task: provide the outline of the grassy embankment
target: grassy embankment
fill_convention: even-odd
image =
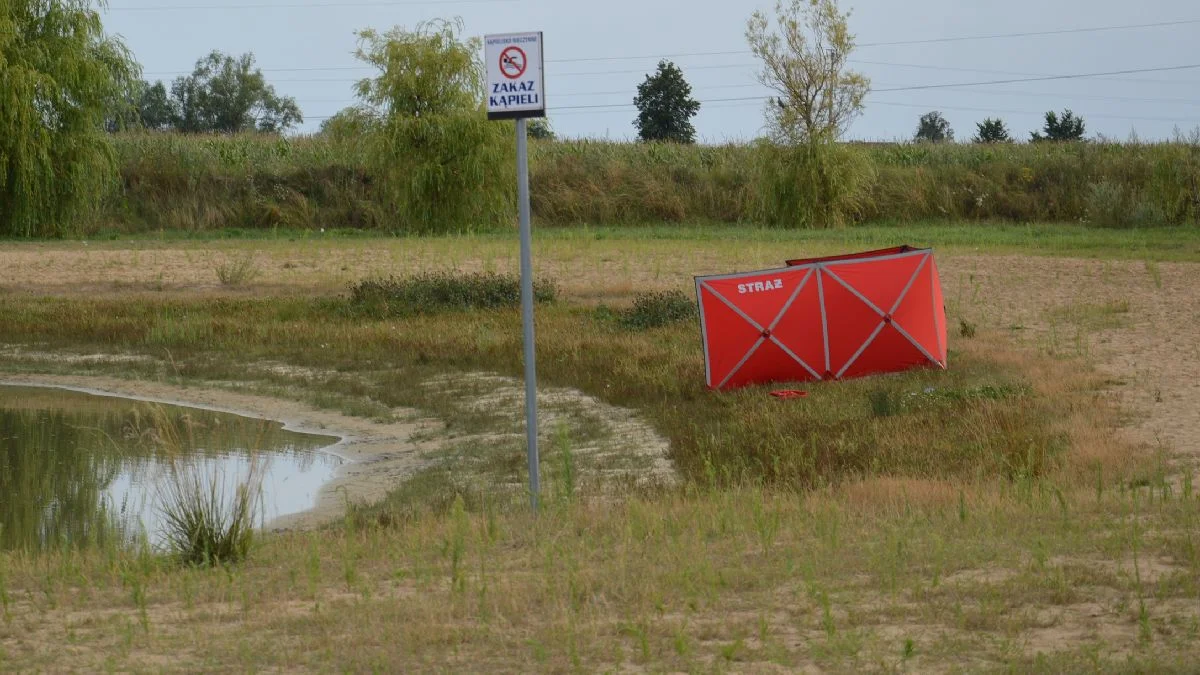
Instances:
[[[612,430],[600,420],[546,430],[547,508],[536,520],[523,511],[520,439],[493,439],[518,427],[506,410],[482,414],[469,401],[487,390],[467,379],[457,389],[426,386],[449,372],[519,372],[519,317],[513,309],[390,316],[348,303],[329,282],[366,269],[510,268],[511,245],[496,238],[370,241],[237,243],[234,248],[262,248],[263,276],[246,290],[139,286],[93,296],[86,282],[52,296],[0,294],[0,341],[44,352],[134,353],[151,359],[84,365],[6,355],[1,362],[7,371],[89,372],[296,396],[358,414],[388,416],[400,405],[443,420],[454,433],[430,466],[377,505],[353,509],[346,521],[322,531],[268,537],[243,565],[221,570],[183,569],[162,558],[112,549],[37,555],[0,553],[0,665],[19,667],[378,668],[394,667],[736,669],[814,665],[842,670],[962,667],[1061,670],[1084,668],[1187,669],[1200,637],[1195,605],[1200,590],[1199,503],[1189,482],[1172,483],[1155,449],[1130,447],[1113,432],[1121,417],[1105,389],[1113,385],[1086,364],[1090,335],[1137,309],[1136,302],[1057,307],[1037,320],[1072,328],[1075,338],[1059,342],[1049,330],[1019,349],[1011,345],[1012,309],[981,295],[961,268],[945,267],[951,322],[951,370],[813,386],[806,400],[782,403],[756,388],[719,396],[705,391],[694,323],[634,331],[596,308],[646,288],[685,288],[690,273],[753,266],[791,254],[768,237],[735,248],[703,231],[664,242],[560,236],[540,245],[539,261],[563,287],[559,302],[539,308],[539,372],[545,383],[578,388],[605,401],[637,409],[667,439],[684,484],[677,488],[625,488],[622,500],[596,499],[583,477],[606,466],[572,468],[572,449]],[[327,262],[316,298],[287,288],[288,264],[311,254]],[[804,240],[805,252],[846,246],[854,231]],[[140,250],[149,280],[172,264],[166,251]],[[262,362],[289,364],[302,370],[258,369]]]
[[[1089,223],[1109,227],[1195,226],[1200,220],[1200,144],[1131,145],[1090,143],[989,146],[871,145],[851,146],[851,152],[861,154],[871,174],[849,220],[862,223],[936,221]],[[290,139],[263,137],[203,138],[168,135],[117,136],[121,184],[85,229],[131,232],[165,229],[203,232],[223,228],[361,228],[390,231],[406,230],[378,203],[376,181],[356,144],[317,137]],[[758,222],[757,205],[770,196],[758,193],[757,152],[750,146],[693,147],[575,141],[534,143],[531,156],[532,208],[539,226],[586,224],[624,225],[695,222],[738,224]]]

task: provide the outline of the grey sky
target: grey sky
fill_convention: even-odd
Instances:
[[[761,132],[762,102],[745,99],[765,94],[754,78],[757,68],[744,40],[745,21],[754,10],[773,8],[773,1],[607,0],[603,2],[528,0],[372,5],[384,0],[282,0],[112,0],[105,21],[108,31],[122,35],[145,69],[147,79],[169,79],[191,69],[196,59],[214,48],[234,54],[251,51],[278,91],[296,98],[307,118],[303,130],[314,130],[322,118],[353,102],[351,82],[372,72],[356,68],[354,31],[366,27],[384,29],[437,17],[462,17],[470,34],[544,30],[547,67],[547,97],[552,125],[563,136],[631,138],[634,89],[662,55],[727,52],[723,54],[674,57],[704,104],[694,123],[705,142],[749,139]],[[858,0],[842,4],[852,10],[851,25],[861,46],[853,56],[853,67],[871,76],[874,90],[935,84],[971,83],[1026,76],[1091,73],[1200,64],[1200,24],[1045,36],[870,47],[869,43],[1191,20],[1200,20],[1200,7],[1192,0],[1153,0],[1139,3],[1111,0],[1011,0],[1004,2],[961,0]],[[911,137],[920,113],[940,109],[962,140],[972,136],[975,123],[987,116],[1001,116],[1021,138],[1040,126],[1044,110],[1070,108],[1085,118],[1089,132],[1125,139],[1134,127],[1143,139],[1170,137],[1176,126],[1188,131],[1200,125],[1200,68],[1114,77],[909,91],[873,92],[849,136],[859,139],[890,140]],[[133,7],[177,8],[167,11],[132,11]]]

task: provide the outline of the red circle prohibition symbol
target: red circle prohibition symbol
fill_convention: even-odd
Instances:
[[[525,73],[527,66],[527,60],[525,52],[520,48],[516,46],[509,46],[502,51],[500,55],[500,69],[502,74],[509,79],[516,79],[520,77]]]

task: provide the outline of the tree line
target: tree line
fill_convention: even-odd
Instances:
[[[1039,131],[1030,132],[1030,142],[1075,142],[1084,140],[1085,132],[1085,121],[1067,108],[1061,115],[1052,110],[1045,113],[1043,128]],[[917,142],[941,143],[954,141],[954,131],[940,111],[932,111],[921,116],[913,140]],[[1010,143],[1015,141],[1003,120],[996,118],[988,118],[976,124],[977,132],[970,142],[977,143]]]
[[[253,53],[236,57],[215,51],[197,60],[192,74],[178,77],[167,87],[161,80],[153,83],[138,79],[116,103],[105,124],[109,131],[133,129],[171,130],[187,133],[281,132],[303,122],[301,111],[294,98],[278,95],[273,86],[267,83],[261,69],[256,68]]]

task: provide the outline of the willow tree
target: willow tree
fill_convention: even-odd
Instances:
[[[123,43],[105,35],[98,12],[90,0],[3,0],[0,4],[0,234],[23,236],[57,235],[67,231],[79,216],[103,197],[115,174],[115,153],[103,129],[115,103],[126,99],[139,70]]]
[[[442,232],[501,222],[512,210],[508,133],[513,125],[487,121],[484,107],[485,67],[479,57],[483,47],[479,38],[463,39],[461,22],[433,21],[419,24],[414,31],[398,27],[382,33],[370,29],[359,32],[358,58],[379,70],[378,76],[358,81],[355,92],[360,100],[351,117],[363,131],[366,150],[388,218],[396,218],[401,229],[414,232]]]

